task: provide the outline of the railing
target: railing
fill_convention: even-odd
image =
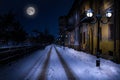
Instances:
[[[32,52],[37,50],[40,49],[44,48],[45,46],[38,45],[36,46],[28,46],[18,47],[6,48],[0,49],[0,64],[5,63],[7,63],[20,58],[29,54],[32,53]]]

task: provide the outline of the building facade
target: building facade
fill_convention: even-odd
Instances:
[[[78,50],[80,50],[88,52],[94,55],[97,53],[98,43],[98,34],[99,36],[99,50],[101,54],[102,57],[113,60],[117,62],[120,62],[120,28],[120,19],[118,17],[120,13],[119,6],[118,6],[120,2],[116,0],[75,0],[67,16],[67,27],[66,32],[67,38],[65,42],[65,43],[68,42],[66,46],[72,47]],[[98,32],[98,24],[97,22],[93,24],[92,22],[97,18],[87,18],[86,13],[87,10],[91,9],[92,9],[95,16],[96,15],[99,13],[102,15],[101,21],[104,21],[99,23],[100,28],[99,26],[99,35]],[[105,16],[106,11],[110,9],[111,11],[112,9],[112,14],[113,12],[111,19],[109,19],[109,22],[105,23],[102,22],[106,22],[107,18]]]

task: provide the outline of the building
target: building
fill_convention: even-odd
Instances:
[[[64,45],[65,35],[65,31],[67,24],[67,17],[65,16],[60,16],[59,19],[59,44]]]
[[[68,45],[66,46],[72,47],[78,50],[80,49],[79,46],[80,46],[79,41],[80,40],[79,37],[80,37],[79,34],[79,23],[80,21],[79,12],[78,8],[79,10],[79,5],[78,1],[80,0],[75,0],[75,1],[72,6],[72,7],[69,12],[67,16],[67,20],[68,20],[66,32],[67,37],[66,41],[67,40],[66,42],[68,42]]]
[[[65,42],[68,45],[65,45],[76,49],[79,50],[85,51],[94,55],[96,55],[96,54],[99,49],[99,53],[100,51],[102,57],[113,60],[113,61],[120,62],[120,30],[120,19],[118,17],[120,13],[119,6],[118,6],[120,2],[116,0],[81,0],[75,0],[67,16],[67,23],[66,32],[67,38]],[[97,18],[89,18],[86,16],[86,12],[90,9],[92,9],[94,11],[94,15],[97,15],[99,12],[102,16],[101,20],[104,21],[99,23],[99,31],[98,28],[98,22],[97,22],[93,24],[91,23]],[[106,11],[110,9],[113,13],[111,20],[110,18],[109,20],[110,21],[105,24],[102,23],[105,22],[106,22],[107,18],[105,16]],[[98,38],[98,34],[99,32],[99,36]]]

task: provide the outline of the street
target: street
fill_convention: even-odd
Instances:
[[[64,48],[61,46],[56,45],[52,44],[53,45],[46,46],[45,49],[36,51],[30,55],[28,56],[26,56],[18,60],[17,60],[5,65],[0,65],[0,80],[120,80],[120,65],[117,64],[112,62],[113,61],[106,60],[101,58],[101,63],[100,67],[96,67],[96,56],[91,55],[87,53],[81,51],[77,51],[73,49],[66,47]]]

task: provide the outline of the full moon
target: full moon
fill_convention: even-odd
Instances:
[[[26,10],[26,13],[31,16],[33,16],[35,13],[36,12],[34,7],[30,6],[32,7],[28,7]]]

